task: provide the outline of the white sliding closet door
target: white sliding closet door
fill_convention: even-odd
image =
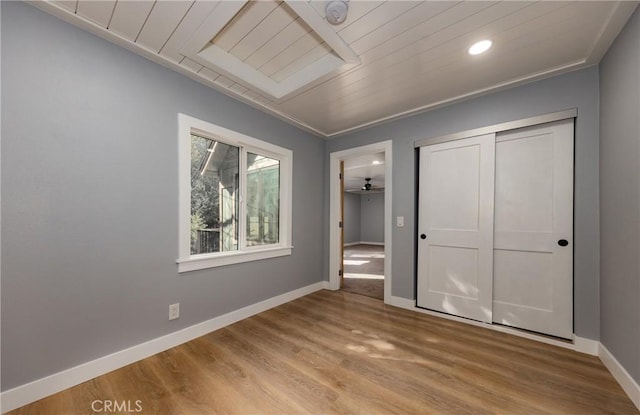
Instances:
[[[571,338],[573,330],[572,262],[573,255],[573,119],[506,132],[496,136],[494,261],[493,296],[493,322],[521,328],[564,338]]]
[[[486,322],[492,322],[493,225],[495,133],[481,136],[422,147],[420,151],[420,173],[418,261],[418,288],[417,305],[423,307]]]

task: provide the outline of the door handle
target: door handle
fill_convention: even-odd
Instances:
[[[562,239],[558,240],[558,245],[562,247],[564,247],[568,245],[570,243],[565,239]]]
[[[426,234],[422,234],[421,233],[420,238],[424,240],[425,238],[426,240]]]

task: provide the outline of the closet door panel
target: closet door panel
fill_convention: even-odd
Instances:
[[[419,226],[421,236],[418,243],[418,306],[491,323],[493,248],[493,189],[495,134],[481,136],[424,147],[420,150]]]
[[[573,119],[499,134],[496,141],[495,198],[494,273],[493,321],[498,323],[571,339],[573,315],[572,281],[573,197]],[[568,246],[558,245],[560,240],[567,240]]]

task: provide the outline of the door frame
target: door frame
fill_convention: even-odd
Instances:
[[[469,138],[476,136],[493,133],[497,133],[531,127],[542,124],[571,119],[576,119],[578,114],[577,108],[574,108],[501,123],[448,134],[440,136],[430,137],[414,141],[414,149],[426,146]],[[408,307],[405,302],[405,308],[409,308],[421,312],[468,323],[473,324],[477,323],[495,330],[506,332],[520,336],[534,339],[552,344],[562,345],[561,341],[557,342],[554,340],[545,340],[544,334],[533,334],[521,331],[520,329],[497,325],[493,323],[489,324],[478,322],[454,315],[446,314],[419,307],[419,306]],[[572,301],[574,325],[572,335],[574,346],[576,345],[575,324],[575,248],[572,251],[574,255],[572,260],[574,285],[573,283]],[[575,139],[577,132],[577,126],[574,120],[574,159],[575,157]],[[415,272],[415,280],[417,285],[418,271],[417,266]],[[575,221],[575,196],[573,200],[574,220]],[[575,191],[575,163],[574,165],[574,193]],[[573,232],[572,238],[575,240],[575,222]],[[416,230],[418,230],[419,223],[416,223]]]
[[[340,235],[340,239],[339,250],[340,250],[339,257],[340,258],[339,265],[340,270],[339,275],[339,287],[341,290],[344,286],[344,219],[344,201],[345,203],[344,186],[345,179],[344,170],[344,160],[340,160],[340,187],[339,191],[340,199],[340,214],[339,221],[341,225],[339,228]]]
[[[430,138],[421,139],[414,142],[414,148],[451,141],[473,137],[486,134],[495,133],[538,125],[577,117],[577,108],[537,116],[478,128]]]
[[[391,299],[392,275],[392,181],[392,140],[380,142],[330,153],[329,165],[330,175],[330,189],[329,236],[329,289],[334,290],[340,289],[340,278],[339,273],[342,263],[340,241],[340,230],[339,225],[342,207],[340,189],[340,163],[346,159],[359,156],[384,152],[385,166],[384,221],[384,302],[389,303]]]

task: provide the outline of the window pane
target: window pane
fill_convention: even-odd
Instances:
[[[247,153],[247,173],[246,234],[247,246],[251,246],[267,244],[274,244],[279,242],[280,179],[280,164],[279,160],[266,157],[251,153]]]
[[[236,250],[238,250],[238,221],[239,193],[238,189],[239,171],[239,148],[210,139],[192,135],[191,140],[191,255]]]

